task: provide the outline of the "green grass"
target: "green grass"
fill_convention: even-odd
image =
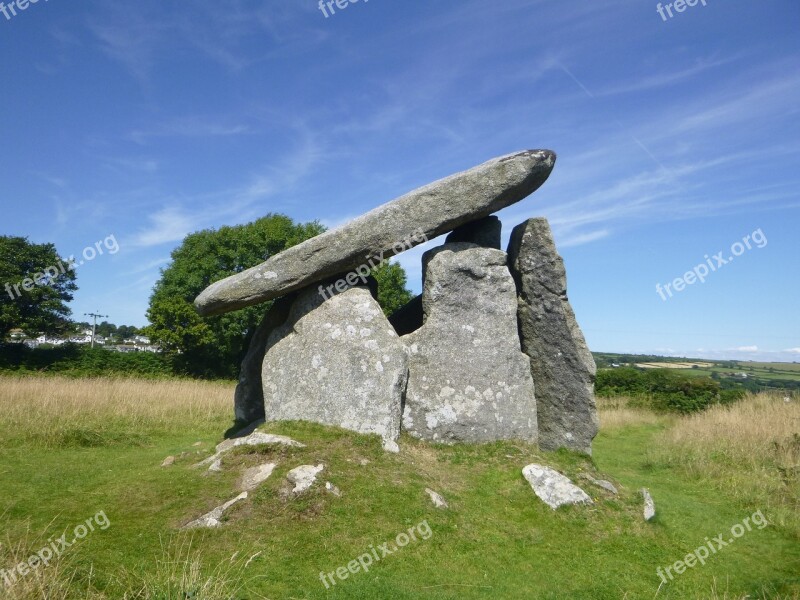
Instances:
[[[726,531],[760,508],[770,518],[765,504],[743,504],[707,481],[687,474],[678,467],[650,461],[648,452],[670,421],[603,430],[595,441],[594,459],[566,452],[544,453],[522,442],[439,447],[403,438],[401,455],[384,454],[378,439],[308,424],[292,423],[268,426],[267,430],[292,436],[308,445],[303,449],[240,448],[225,457],[223,473],[209,476],[191,466],[209,453],[228,424],[223,418],[218,427],[175,419],[170,432],[142,421],[135,432],[128,427],[98,429],[91,423],[75,423],[63,430],[75,432],[49,444],[15,435],[0,421],[0,519],[7,547],[26,540],[28,553],[38,550],[49,536],[57,536],[102,510],[112,522],[108,530],[95,532],[69,551],[67,567],[75,572],[70,599],[87,597],[86,588],[110,598],[122,598],[128,589],[159,589],[151,598],[221,598],[462,599],[654,598],[660,584],[655,568],[671,565],[709,538]],[[751,532],[660,590],[657,598],[798,597],[800,549],[797,531],[776,525]],[[536,498],[519,471],[531,461],[555,466],[574,479],[583,470],[611,480],[621,487],[617,498],[581,482],[597,503],[553,511]],[[240,469],[269,460],[279,463],[271,478],[231,511],[223,529],[190,533],[178,531],[179,526],[233,497]],[[410,545],[326,591],[319,572],[331,572],[425,520],[434,534]],[[339,498],[318,487],[299,499],[285,498],[285,474],[295,465],[324,463],[321,482],[330,481],[343,491]],[[198,578],[168,583],[195,557],[208,577],[230,578],[230,588],[245,587],[235,593],[183,595],[199,588]],[[649,487],[659,510],[654,523],[643,522],[639,489]],[[434,509],[424,491],[427,486],[439,491],[451,503],[448,510]],[[181,456],[171,468],[159,467],[165,455]],[[0,568],[12,567],[0,546]]]

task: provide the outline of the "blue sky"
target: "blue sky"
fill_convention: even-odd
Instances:
[[[247,222],[269,212],[336,225],[425,183],[521,148],[551,148],[559,158],[550,180],[534,195],[500,213],[506,241],[513,226],[531,216],[548,216],[568,270],[570,298],[592,350],[771,360],[800,360],[799,282],[800,168],[800,5],[794,0],[708,0],[664,20],[650,1],[364,0],[325,18],[315,0],[192,2],[42,0],[7,20],[0,13],[0,138],[3,150],[0,172],[1,234],[24,235],[37,242],[54,242],[62,255],[76,254],[113,234],[120,247],[78,267],[79,290],[72,305],[75,318],[96,309],[118,324],[144,325],[148,295],[171,251],[189,231]],[[766,241],[664,301],[656,291],[722,250],[727,260],[732,245],[759,230]],[[421,249],[399,257],[418,291]]]

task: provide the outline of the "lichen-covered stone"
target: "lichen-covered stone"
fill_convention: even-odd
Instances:
[[[270,334],[263,363],[262,377],[264,388],[265,417],[267,421],[302,420],[337,426],[361,433],[380,435],[385,445],[393,448],[400,429],[402,395],[407,379],[407,357],[402,342],[384,315],[379,305],[366,287],[353,287],[326,299],[314,288],[309,288],[300,293],[292,306],[288,320]]]
[[[210,285],[194,301],[199,313],[206,316],[223,313],[263,302],[306,287],[333,274],[350,271],[364,265],[368,258],[385,259],[477,219],[487,216],[526,197],[540,187],[549,176],[555,163],[555,154],[548,150],[529,150],[493,159],[481,165],[427,185],[381,206],[340,227],[326,232],[273,256],[263,263]]]
[[[591,498],[568,478],[549,467],[536,464],[528,464],[522,471],[524,478],[528,481],[536,495],[544,502],[554,510],[564,505],[593,504]]]
[[[478,247],[472,243],[447,244],[428,252],[423,257],[425,277],[423,294],[424,326],[402,338],[409,350],[409,378],[402,426],[413,436],[432,441],[445,442],[465,441],[480,442],[508,439],[537,440],[536,403],[528,358],[521,352],[517,329],[516,287],[506,265],[506,254],[500,250]]]
[[[290,295],[274,301],[254,333],[249,345],[247,353],[241,364],[239,379],[234,394],[234,410],[235,418],[238,423],[252,423],[264,418],[263,387],[261,377],[262,366],[268,337],[271,332],[286,321],[295,295]]]
[[[555,450],[562,447],[591,454],[591,443],[599,428],[594,392],[596,367],[567,297],[565,268],[562,259],[557,252],[547,219],[537,218],[528,220],[513,229],[509,246],[509,264],[517,284],[519,300],[519,329],[523,351],[529,356],[536,391],[540,448],[547,450]]]

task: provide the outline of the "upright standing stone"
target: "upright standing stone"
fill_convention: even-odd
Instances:
[[[517,306],[515,285],[506,265],[506,252],[465,243],[446,245],[427,252],[423,257],[424,280],[423,301],[426,322],[420,329],[402,338],[409,349],[409,378],[402,426],[413,436],[432,441],[447,442],[465,441],[480,442],[508,439],[537,440],[536,403],[528,358],[521,352],[517,328]]]
[[[540,448],[547,450],[566,448],[591,454],[591,443],[598,430],[599,424],[594,395],[594,386],[596,367],[567,297],[565,269],[562,258],[558,255],[547,220],[542,217],[528,220],[514,228],[508,249],[509,263],[517,285],[519,308],[519,327],[523,351],[529,356],[536,390]]]
[[[502,224],[499,218],[495,216],[489,216],[463,225],[452,231],[446,238],[445,243],[473,243],[479,246],[490,248],[501,249],[501,242]]]
[[[287,320],[295,295],[291,294],[274,301],[271,307],[266,313],[251,339],[247,353],[242,361],[238,383],[234,395],[234,402],[235,420],[240,423],[247,424],[264,418],[263,384],[261,374],[268,336],[271,332]]]
[[[303,420],[341,427],[362,433],[380,435],[387,449],[394,447],[400,430],[402,395],[407,379],[407,358],[404,346],[367,287],[353,287],[325,299],[315,286],[301,291],[292,306],[288,320],[269,335],[262,371],[264,390],[265,417],[267,421]]]

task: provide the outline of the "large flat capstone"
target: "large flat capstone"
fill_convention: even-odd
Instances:
[[[331,230],[271,257],[262,264],[212,284],[197,297],[194,304],[201,315],[220,314],[273,299],[333,275],[374,264],[469,222],[485,217],[530,195],[546,181],[555,163],[556,154],[548,150],[529,150],[491,160],[481,165],[430,184],[389,202],[336,229]]]

